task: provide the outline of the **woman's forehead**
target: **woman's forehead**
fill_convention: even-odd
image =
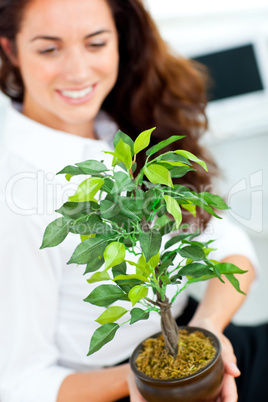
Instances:
[[[106,0],[31,0],[25,9],[23,19],[21,26],[21,31],[26,31],[33,34],[39,34],[42,30],[46,30],[42,34],[57,35],[66,34],[70,35],[79,33],[87,35],[91,33],[91,30],[103,28],[115,28],[112,13]]]

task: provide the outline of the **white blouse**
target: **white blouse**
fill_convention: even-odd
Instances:
[[[84,267],[66,264],[79,241],[79,235],[69,235],[59,247],[39,250],[46,225],[58,216],[54,211],[74,193],[76,186],[74,177],[69,183],[65,180],[64,175],[55,176],[63,167],[88,159],[104,160],[107,164],[111,163],[110,155],[104,154],[102,150],[111,150],[112,139],[117,130],[116,125],[102,112],[96,121],[96,130],[99,140],[83,138],[55,130],[28,119],[10,105],[8,109],[4,138],[4,145],[1,150],[0,171],[1,176],[0,189],[0,361],[0,402],[56,402],[59,387],[66,376],[77,370],[91,370],[115,364],[128,358],[137,344],[146,337],[160,330],[160,321],[157,313],[151,314],[150,319],[130,326],[126,324],[119,329],[113,340],[96,353],[87,357],[91,335],[99,325],[94,321],[103,312],[103,308],[91,305],[83,301],[96,285],[86,283],[87,276],[83,276]],[[233,254],[241,254],[247,256],[256,267],[258,265],[254,250],[246,234],[226,219],[220,220],[212,218],[208,227],[208,238],[216,238],[215,247],[219,247],[219,251],[214,253],[213,258],[220,259]],[[187,295],[184,291],[175,302],[173,313],[179,316],[187,302]],[[130,305],[126,302],[125,308],[129,309]]]

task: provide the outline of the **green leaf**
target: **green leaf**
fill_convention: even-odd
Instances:
[[[121,162],[125,165],[128,170],[131,168],[132,164],[132,160],[131,149],[129,145],[123,142],[123,140],[120,140],[116,147],[116,155]]]
[[[179,270],[179,275],[193,277],[191,278],[196,278],[201,277],[207,275],[212,275],[213,273],[213,271],[207,266],[203,264],[199,263],[191,263],[183,267]]]
[[[131,152],[132,157],[134,154],[134,143],[132,139],[126,134],[120,130],[119,129],[115,136],[113,142],[114,147],[115,149],[118,143],[121,139],[130,146]]]
[[[69,165],[57,173],[57,175],[61,174],[72,175],[70,176],[79,175],[83,175],[85,174],[80,168],[76,166]]]
[[[112,192],[114,184],[114,182],[111,178],[105,177],[104,179],[104,183],[101,189],[103,191],[104,191],[109,194]]]
[[[137,162],[134,162],[132,165],[132,169],[131,167],[132,173],[136,173],[135,172],[137,168]]]
[[[100,162],[96,160],[88,160],[80,163],[76,163],[77,166],[86,174],[91,175],[101,173],[109,170],[107,168],[102,162]]]
[[[216,273],[215,275],[214,273],[210,275],[206,275],[201,277],[195,278],[191,278],[187,280],[187,281],[181,289],[180,288],[180,293],[186,289],[191,284],[206,281],[216,277]]]
[[[182,155],[188,159],[192,161],[197,163],[203,167],[205,171],[208,171],[207,167],[205,162],[196,157],[195,155],[188,151],[182,150],[178,150],[174,152],[177,154]]]
[[[204,193],[199,193],[199,196],[203,197],[207,203],[213,207],[214,208],[221,210],[229,209],[228,205],[225,202],[220,196],[206,192],[202,192]]]
[[[148,295],[148,288],[142,285],[139,285],[134,287],[129,291],[128,296],[133,306],[140,300],[144,298]]]
[[[147,278],[150,274],[151,273],[149,265],[146,261],[144,255],[142,254],[137,263],[132,261],[126,260],[127,263],[131,265],[136,267],[136,272],[140,274],[140,273],[145,275],[146,277]]]
[[[144,283],[136,279],[123,279],[125,280],[120,280],[116,281],[116,284],[127,294],[128,294],[130,290],[134,287],[138,285],[142,285],[140,284]],[[124,300],[125,300],[129,301],[128,297],[125,297]],[[123,300],[123,298],[121,299]]]
[[[130,146],[121,139],[120,139],[115,148],[115,151],[113,152],[104,152],[110,154],[111,154],[118,160],[114,160],[113,162],[113,166],[117,165],[119,160],[121,162],[122,162],[128,170],[131,168],[132,162],[132,157],[131,150]]]
[[[172,136],[165,140],[160,142],[154,146],[147,150],[146,154],[147,156],[151,156],[156,153],[160,150],[174,142],[183,138],[185,137],[183,136]]]
[[[114,278],[115,277],[122,274],[122,275],[126,274],[127,266],[125,261],[124,261],[118,265],[117,265],[112,268],[112,272]]]
[[[173,265],[173,260],[171,259],[166,259],[160,266],[157,273],[157,277],[161,276],[166,270],[169,266]]]
[[[118,265],[123,262],[123,261],[125,257],[125,248],[124,244],[117,242],[111,242],[106,248],[104,252],[105,268],[107,270],[112,267]]]
[[[200,233],[197,231],[195,232],[190,234],[188,233],[182,233],[176,236],[174,236],[169,240],[165,243],[165,247],[163,248],[167,249],[175,244],[177,244],[181,242],[182,240],[195,236],[196,236]]]
[[[190,171],[194,171],[195,169],[188,167],[180,166],[182,167],[177,167],[173,168],[170,170],[171,178],[180,178],[184,176]]]
[[[161,217],[157,218],[154,224],[153,229],[159,230],[160,229],[171,223],[173,224],[175,222],[167,215],[162,215]]]
[[[152,189],[148,190],[144,193],[143,209],[143,211],[146,215],[150,215],[150,214],[152,210],[154,204],[155,206],[156,196],[155,191]]]
[[[191,165],[191,164],[188,159],[181,155],[178,155],[173,152],[168,152],[163,154],[156,160],[163,162],[169,162],[174,163],[174,165],[175,167],[177,162],[179,167],[180,166]]]
[[[140,207],[139,209],[139,203],[135,200],[137,199],[126,197],[119,197],[118,200],[118,205],[119,203],[121,213],[129,218],[134,221],[140,221],[142,217],[142,211]]]
[[[171,284],[171,282],[168,276],[166,275],[162,275],[161,278],[162,283],[165,285]]]
[[[103,307],[106,307],[118,300],[122,298],[125,294],[118,286],[114,285],[110,285],[106,284],[108,285],[101,285],[94,289],[90,294],[84,301],[91,303],[91,304]]]
[[[158,184],[162,184],[166,185],[170,187],[173,187],[173,185],[170,174],[169,170],[162,166],[156,164],[152,164],[150,165],[144,169],[144,172],[150,182]]]
[[[240,269],[240,268],[235,265],[231,263],[225,262],[221,262],[223,263],[218,263],[216,264],[217,268],[220,272],[220,273],[225,275],[228,274],[242,274],[248,272],[248,271]]]
[[[69,218],[61,217],[53,221],[46,227],[42,243],[39,249],[43,249],[47,247],[54,247],[60,244],[66,237],[69,232],[69,228],[72,222]]]
[[[229,281],[234,287],[238,292],[244,295],[246,295],[246,293],[245,293],[240,289],[240,285],[238,279],[232,274],[225,274],[226,277]]]
[[[155,129],[156,127],[153,128],[145,131],[144,131],[141,133],[139,135],[136,139],[134,145],[134,153],[137,154],[148,146],[150,142],[151,134]]]
[[[187,210],[189,212],[195,217],[196,217],[196,205],[190,204],[190,203],[188,204],[180,204],[180,206]]]
[[[89,202],[68,202],[64,203],[58,210],[55,211],[67,217],[68,217],[72,219],[77,219],[84,215],[86,215],[96,211],[99,210],[99,204],[95,202],[91,201],[87,201]]]
[[[82,242],[90,238],[93,238],[97,235],[95,234],[85,235],[81,234],[80,237],[81,242]]]
[[[204,251],[200,247],[192,245],[191,245],[183,247],[179,250],[178,251],[180,255],[184,258],[188,258],[192,260],[197,261],[204,259],[206,257]]]
[[[124,308],[119,306],[111,306],[107,308],[96,320],[99,324],[103,325],[107,323],[111,323],[118,320],[119,319],[125,314],[129,311]]]
[[[182,219],[182,215],[180,207],[177,201],[172,197],[168,195],[165,195],[163,196],[166,202],[167,210],[174,218],[176,223],[176,229],[179,229]]]
[[[106,272],[96,272],[98,273],[94,273],[87,281],[89,283],[93,283],[101,281],[106,281],[111,279],[108,273]]]
[[[102,200],[100,203],[100,207],[101,217],[104,219],[109,219],[109,220],[117,216],[120,212],[120,206],[116,203],[112,201],[108,200]]]
[[[99,235],[94,238],[88,239],[79,244],[74,251],[72,255],[70,260],[66,263],[69,264],[73,263],[80,264],[86,264],[95,259],[98,257],[101,257],[104,251],[108,244],[108,237],[104,235]]]
[[[137,189],[136,192],[135,200],[136,202],[137,208],[140,210],[144,209],[143,208],[145,193],[143,190],[139,189]]]
[[[170,219],[170,222],[169,222],[161,228],[160,227],[159,233],[160,231],[162,237],[163,236],[166,234],[169,234],[174,231],[176,223],[175,225],[175,223],[173,219]]]
[[[127,280],[132,279],[136,279],[142,282],[148,282],[148,281],[147,277],[137,274],[128,274],[124,275],[119,275],[114,278],[114,281]]]
[[[111,192],[111,194],[119,194],[123,191],[130,191],[134,190],[135,186],[135,184],[134,183],[126,173],[120,171],[114,173],[115,183],[113,188]]]
[[[102,178],[94,177],[90,177],[82,182],[78,187],[74,195],[69,197],[69,201],[74,202],[81,202],[92,201],[97,192],[98,192],[104,183],[104,181]]]
[[[177,254],[177,250],[169,250],[171,251],[167,251],[161,255],[161,260],[163,263],[169,259],[173,261],[175,258]]]
[[[103,256],[95,256],[95,258],[92,258],[87,264],[86,269],[84,273],[84,275],[88,273],[97,271],[100,267],[101,268],[104,263],[104,259]]]
[[[88,356],[94,353],[103,347],[103,346],[114,338],[115,334],[119,327],[119,325],[114,323],[107,323],[102,326],[96,330],[93,334],[90,342],[90,346],[89,351],[87,355]]]
[[[83,216],[75,221],[70,227],[70,232],[76,234],[86,235],[97,234],[103,234],[108,233],[112,231],[112,228],[104,222],[102,220],[97,214],[94,213],[89,215]]]
[[[205,252],[206,258],[210,253],[210,252],[218,250],[215,248],[203,248],[204,254]]]
[[[145,311],[139,308],[134,308],[130,311],[131,317],[130,325],[138,321],[143,320],[147,320],[149,317],[149,312],[147,311]]]
[[[161,246],[162,237],[160,233],[156,230],[152,229],[147,232],[143,232],[139,237],[140,244],[145,257],[147,262],[149,261],[151,257],[155,256],[159,251]]]
[[[188,166],[184,164],[179,162],[163,161],[162,162],[161,160],[157,162],[161,164],[161,166],[162,166],[166,167],[169,171],[173,169],[175,167],[188,167]]]
[[[160,259],[160,256],[159,251],[156,255],[152,256],[148,262],[148,264],[151,268],[155,268],[159,263]]]
[[[189,191],[184,192],[183,197],[184,195],[185,200],[194,204],[205,210],[212,215],[218,218],[222,219],[221,217],[217,215],[213,209],[208,204],[204,198],[205,197],[200,196],[200,194],[193,192]]]
[[[173,284],[181,284],[182,278],[179,274],[176,274],[170,277],[170,282]]]

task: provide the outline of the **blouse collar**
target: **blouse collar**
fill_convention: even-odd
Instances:
[[[113,138],[118,128],[115,122],[102,110],[95,119],[95,131],[99,139],[94,139],[81,137],[61,131],[50,128],[35,121],[23,115],[20,111],[20,105],[16,104],[10,104],[7,109],[4,139],[6,146],[14,153],[36,166],[49,171],[58,171],[68,164],[74,164],[86,159],[98,159],[102,156],[103,160],[105,155],[102,150],[111,150]]]

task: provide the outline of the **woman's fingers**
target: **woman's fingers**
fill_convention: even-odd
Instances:
[[[237,377],[241,374],[239,369],[236,364],[236,357],[234,354],[233,348],[229,340],[225,335],[221,334],[222,335],[219,335],[222,347],[222,356],[224,363],[226,373],[234,377]]]
[[[132,372],[130,372],[130,373],[128,376],[128,382],[130,397],[130,401],[133,402],[146,402],[146,401],[139,392],[138,390],[135,382],[135,378]]]
[[[239,369],[236,364],[236,363],[231,362],[227,361],[226,363],[225,361],[225,367],[226,373],[227,373],[232,376],[235,377],[241,376],[240,375],[241,373]]]
[[[225,374],[223,381],[223,384],[221,394],[219,398],[218,398],[216,402],[237,402],[238,399],[237,390],[234,378],[232,375]]]

